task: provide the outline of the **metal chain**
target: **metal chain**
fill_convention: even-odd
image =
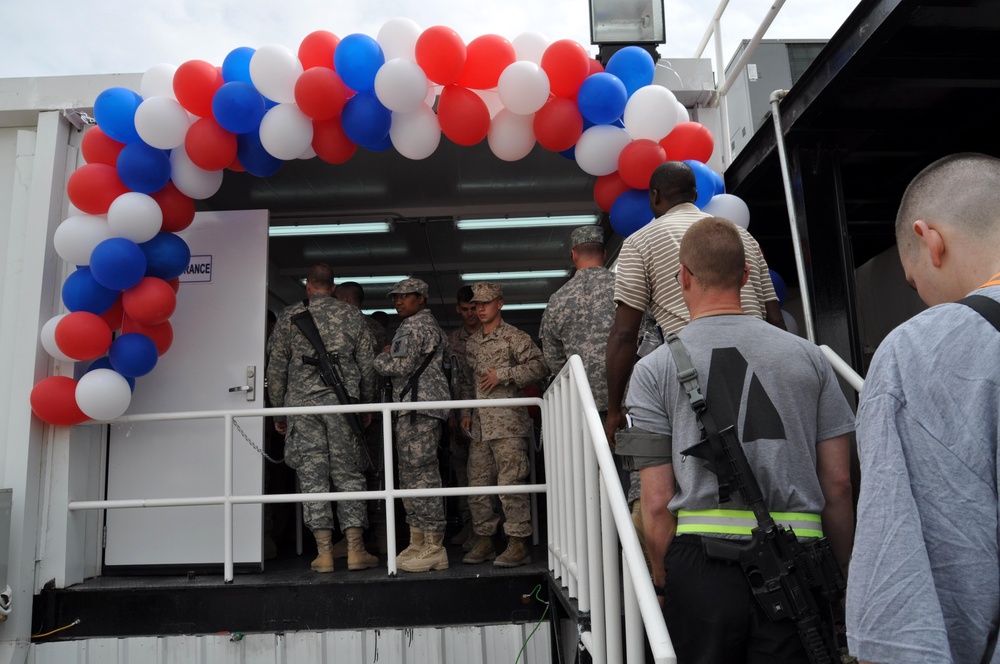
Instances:
[[[248,444],[265,458],[269,462],[275,464],[282,464],[284,461],[284,457],[276,460],[270,456],[260,447],[253,442],[240,426],[235,418],[233,418],[233,424]]]

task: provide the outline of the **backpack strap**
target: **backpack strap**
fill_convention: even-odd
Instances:
[[[1000,302],[986,296],[980,295],[970,295],[958,302],[970,307],[982,316],[996,328],[1000,333]]]

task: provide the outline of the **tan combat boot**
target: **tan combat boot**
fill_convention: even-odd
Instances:
[[[347,537],[343,537],[335,544],[334,544],[331,552],[334,559],[342,559],[348,557],[347,541]]]
[[[396,558],[397,567],[399,567],[406,561],[417,555],[423,549],[425,532],[410,525],[410,543]]]
[[[527,545],[526,538],[520,537],[510,537],[506,550],[499,556],[495,559],[493,564],[498,567],[513,568],[531,563],[531,555]]]
[[[462,562],[468,564],[475,564],[484,562],[496,558],[496,553],[494,548],[492,536],[476,535],[475,542],[472,548],[463,558]]]
[[[313,533],[317,546],[318,555],[311,564],[311,569],[316,572],[325,573],[334,571],[334,560],[332,554],[332,530],[316,530]]]
[[[469,540],[474,538],[471,521],[466,521],[460,531],[451,538],[450,544],[455,545],[465,545]]]
[[[422,549],[415,555],[404,561],[398,568],[408,572],[426,572],[432,570],[439,570],[448,569],[449,563],[447,552],[443,546],[444,532],[423,531],[424,544]]]
[[[372,555],[366,551],[363,536],[363,529],[359,527],[353,527],[345,529],[345,534],[348,544],[348,570],[353,571],[361,570],[375,567],[378,563],[377,557]]]

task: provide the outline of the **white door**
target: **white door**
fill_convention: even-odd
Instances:
[[[138,379],[129,414],[256,408],[263,408],[263,371],[266,319],[268,215],[266,210],[199,213],[190,227],[179,234],[189,245],[192,256],[188,270],[181,278],[176,311],[170,319],[174,330],[174,343],[150,374]],[[217,496],[224,494],[224,427],[222,419],[139,423],[111,427],[108,457],[107,496],[109,500]],[[106,511],[105,567],[111,568],[139,566],[213,566],[224,562],[223,506],[116,509]],[[260,566],[262,559],[262,513],[260,505],[236,505],[234,512],[234,563]],[[234,427],[234,494],[260,494],[263,486],[263,458]],[[263,447],[263,418],[238,418],[236,422],[257,447]],[[253,400],[248,401],[246,391],[229,392],[230,387],[247,385],[248,366],[257,374]]]

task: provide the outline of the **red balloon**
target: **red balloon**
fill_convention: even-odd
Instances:
[[[205,117],[198,120],[189,127],[185,137],[185,149],[192,162],[201,169],[212,171],[221,170],[230,164],[236,158],[237,148],[237,139],[235,134],[223,129],[212,117]]]
[[[575,100],[581,85],[590,73],[590,58],[583,46],[573,40],[565,39],[554,42],[545,49],[541,62],[541,67],[549,77],[551,93],[555,95]]]
[[[312,146],[318,157],[324,161],[333,164],[342,164],[349,160],[355,153],[357,145],[348,138],[343,129],[340,118],[313,122],[314,133],[312,142]]]
[[[152,340],[157,348],[158,356],[164,355],[172,344],[174,335],[171,323],[168,321],[155,325],[146,325],[139,323],[126,315],[122,324],[122,334],[135,333],[144,334]]]
[[[302,73],[297,80],[294,90],[296,104],[303,113],[314,120],[327,120],[340,115],[346,101],[346,87],[339,75],[330,69],[319,67],[315,67]]]
[[[589,63],[589,72],[588,76],[597,73],[604,73],[605,69],[601,62],[596,59],[590,59],[588,65]]]
[[[600,209],[606,212],[610,212],[613,203],[620,195],[632,189],[628,184],[624,182],[618,172],[616,171],[610,174],[597,177],[594,186],[594,199]]]
[[[210,63],[199,60],[191,60],[180,65],[175,72],[173,80],[173,87],[176,99],[186,110],[200,117],[212,117],[212,100],[215,93],[223,84],[224,80],[218,68]]]
[[[186,229],[193,222],[195,215],[195,205],[193,199],[180,192],[172,182],[168,182],[165,187],[151,196],[159,205],[163,214],[163,219],[161,231],[175,233]]]
[[[651,176],[656,168],[667,160],[666,152],[659,144],[649,139],[637,139],[627,144],[618,157],[618,171],[622,180],[632,188],[646,190],[649,186]]]
[[[334,53],[340,40],[335,34],[322,30],[318,30],[311,33],[304,38],[300,44],[298,51],[298,57],[305,71],[316,66],[334,70]]]
[[[578,109],[576,102],[562,97],[556,97],[549,100],[535,115],[533,121],[533,128],[538,143],[547,149],[554,152],[562,152],[574,146],[579,139],[583,131],[583,118]]]
[[[124,291],[122,297],[122,302],[126,315],[137,323],[152,326],[166,322],[173,313],[176,307],[176,294],[173,288],[164,280],[154,277],[144,277],[137,285]]]
[[[84,134],[81,144],[81,150],[86,163],[100,163],[116,167],[118,155],[126,145],[107,136],[97,125],[90,127]]]
[[[665,149],[669,159],[674,161],[695,160],[705,163],[711,158],[714,150],[714,140],[710,131],[704,126],[696,122],[683,122],[677,124],[667,136],[660,140],[659,144]]]
[[[121,328],[124,315],[124,309],[122,303],[122,298],[120,294],[115,302],[109,310],[99,316],[108,326],[113,333]]]
[[[112,202],[119,196],[130,191],[119,178],[116,168],[103,163],[94,163],[84,165],[72,173],[67,184],[67,194],[72,204],[85,213],[95,215],[106,214]]]
[[[176,294],[179,290],[180,278],[176,277],[166,282],[168,283]]]
[[[438,107],[438,117],[442,131],[447,137],[458,145],[471,146],[480,142],[487,136],[490,125],[490,116],[488,108],[482,98],[469,89],[450,84],[444,88],[440,96]]]
[[[30,403],[32,410],[38,418],[49,424],[63,426],[71,426],[86,421],[90,418],[82,412],[77,404],[75,393],[77,381],[65,376],[52,376],[39,381],[33,388],[30,395]]]
[[[434,26],[423,31],[416,42],[415,55],[417,62],[431,81],[441,85],[448,85],[454,83],[462,73],[466,63],[467,55],[467,48],[458,33],[452,29],[444,26]]]
[[[244,168],[237,157],[232,163],[227,166],[227,170],[228,169],[234,172],[245,172],[246,169]]]
[[[467,45],[467,54],[464,69],[455,84],[464,87],[484,90],[497,87],[499,77],[506,67],[516,61],[516,55],[514,47],[507,39],[495,34],[487,34],[476,38]]]
[[[61,351],[71,358],[78,360],[92,360],[106,353],[111,345],[112,338],[111,331],[107,323],[100,317],[93,313],[82,311],[78,311],[66,315],[56,326],[54,336],[56,344]]]

